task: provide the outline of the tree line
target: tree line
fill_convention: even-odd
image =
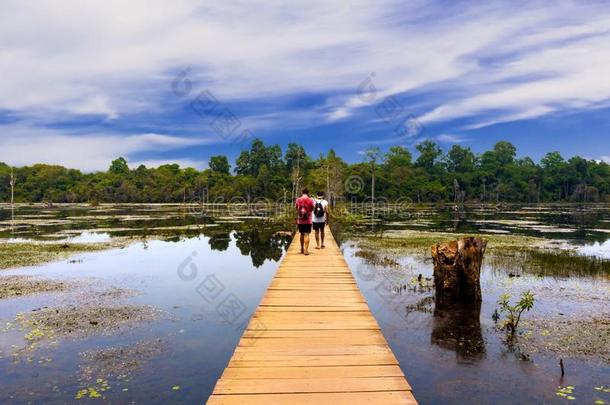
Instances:
[[[474,153],[470,148],[454,145],[445,154],[436,142],[428,140],[416,145],[416,158],[406,147],[394,146],[384,153],[374,147],[363,153],[363,162],[348,164],[332,150],[315,158],[309,156],[301,145],[290,143],[284,152],[279,145],[268,146],[256,138],[247,150],[241,152],[232,167],[227,157],[222,155],[211,156],[207,169],[182,168],[177,164],[166,164],[153,169],[142,165],[131,169],[124,157],[113,160],[106,172],[85,173],[57,165],[39,164],[14,169],[14,197],[16,202],[109,202],[116,203],[139,202],[160,203],[198,201],[222,202],[237,198],[243,201],[255,201],[262,198],[291,200],[298,194],[301,187],[306,186],[313,191],[325,191],[330,198],[363,201],[370,199],[373,189],[375,197],[389,200],[408,199],[415,202],[586,202],[610,202],[610,165],[576,156],[567,160],[558,152],[550,152],[537,163],[529,157],[518,158],[515,146],[505,141],[498,142],[493,149],[480,154]],[[11,167],[0,161],[0,201],[11,201]]]

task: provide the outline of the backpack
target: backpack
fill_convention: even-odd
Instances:
[[[322,201],[316,201],[314,209],[314,215],[318,218],[322,218],[324,215],[324,208],[322,204]]]

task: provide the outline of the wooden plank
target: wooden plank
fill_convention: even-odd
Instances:
[[[356,312],[367,311],[367,308],[365,304],[359,304],[363,306],[358,306],[354,303],[352,307],[338,305],[330,306],[331,305],[321,306],[314,306],[292,305],[261,305],[258,309],[259,312],[331,312],[352,311]]]
[[[329,231],[325,249],[312,251],[310,256],[301,255],[297,239],[293,241],[257,310],[252,317],[222,376],[218,381],[207,403],[212,404],[264,403],[269,404],[351,404],[355,403],[416,404],[409,385],[360,291],[346,262]]]
[[[328,298],[324,300],[319,300],[301,301],[295,298],[285,297],[280,297],[276,298],[267,298],[260,303],[259,309],[262,309],[267,306],[283,306],[300,307],[298,306],[307,307],[317,307],[322,308],[327,306],[348,307],[360,307],[364,310],[368,310],[368,307],[365,301],[356,299],[347,301],[343,300]]]
[[[399,366],[393,365],[384,365],[382,366],[340,366],[318,367],[268,367],[259,369],[246,367],[236,368],[230,367],[226,368],[222,376],[223,379],[259,379],[263,378],[270,379],[309,379],[330,378],[353,377],[405,377]]]
[[[275,290],[268,290],[266,296],[269,297],[300,297],[305,299],[310,298],[322,298],[326,297],[330,298],[339,297],[349,299],[357,299],[355,298],[363,299],[360,295],[357,290],[353,291],[318,291],[314,290],[310,291],[297,291]]]
[[[275,356],[267,354],[255,354],[253,353],[246,357],[245,355],[233,356],[229,363],[229,367],[267,367],[288,366],[307,367],[330,366],[350,366],[373,365],[398,365],[397,361],[392,353],[370,354],[321,355],[309,355],[296,356],[281,355]],[[256,347],[255,343],[252,347]]]
[[[248,337],[257,338],[259,337],[272,339],[273,338],[299,338],[306,339],[312,342],[324,338],[331,337],[344,340],[348,344],[353,341],[359,341],[374,338],[382,338],[385,343],[385,340],[381,334],[375,330],[356,330],[352,331],[342,330],[265,330],[263,334],[249,327],[244,333],[243,337]]]
[[[288,404],[293,405],[306,404],[355,405],[353,404],[382,405],[415,405],[417,402],[410,391],[387,391],[383,392],[334,393],[314,393],[292,394],[278,394],[214,395],[210,397],[208,404],[215,405],[221,404],[228,405],[244,405],[242,404],[255,405],[261,404],[268,405],[279,405]]]
[[[274,347],[258,345],[250,346],[238,346],[235,351],[235,355],[241,354],[245,357],[239,359],[248,359],[250,355],[264,355],[270,358],[277,355],[286,356],[319,356],[326,355],[369,354],[382,354],[386,353],[388,349],[387,345],[346,345],[341,343],[320,345],[310,345],[307,341],[303,340],[300,345],[284,346],[279,346]]]
[[[326,392],[330,393],[345,392],[396,391],[408,391],[410,387],[404,377],[401,376],[397,377],[371,377],[367,378],[355,377],[329,378],[315,379],[231,379],[221,378],[215,388],[214,393],[219,395],[228,394],[255,394],[278,393],[304,393],[315,392],[319,393]]]
[[[268,290],[293,290],[320,291],[358,291],[358,287],[356,285],[346,284],[324,284],[322,283],[317,285],[307,284],[306,285],[297,283],[281,283],[273,282],[268,288]]]
[[[242,345],[252,346],[252,342],[248,342],[248,340],[256,340],[256,346],[266,346],[274,348],[285,347],[302,346],[304,342],[311,346],[334,344],[353,345],[382,345],[386,344],[385,339],[377,333],[372,333],[369,335],[351,336],[350,339],[340,335],[330,335],[318,337],[313,341],[307,338],[295,337],[267,337],[264,335],[255,338],[243,337],[239,344]]]
[[[328,275],[324,277],[319,276],[314,279],[310,277],[304,277],[300,276],[296,277],[275,277],[273,282],[280,283],[287,283],[310,284],[314,286],[322,284],[344,284],[357,285],[353,279],[350,275],[346,274],[344,275]]]

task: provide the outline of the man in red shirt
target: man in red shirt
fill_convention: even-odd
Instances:
[[[309,255],[308,249],[309,245],[309,237],[312,227],[312,214],[314,207],[314,200],[308,196],[309,192],[307,188],[302,189],[302,196],[297,199],[295,205],[297,212],[297,223],[300,234],[301,252],[302,254]]]

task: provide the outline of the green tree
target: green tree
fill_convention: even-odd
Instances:
[[[410,197],[410,192],[413,188],[413,177],[412,156],[408,149],[400,146],[392,146],[389,150],[384,159],[382,172],[385,185],[384,194],[389,198],[394,199]]]
[[[419,155],[416,161],[416,166],[420,167],[430,172],[433,172],[435,163],[436,163],[438,158],[442,155],[442,151],[438,145],[434,141],[426,140],[416,145],[416,148],[419,153]]]
[[[211,156],[208,163],[209,168],[214,172],[224,174],[230,174],[230,165],[226,156],[222,155],[217,155],[215,156]]]
[[[507,165],[513,162],[516,156],[516,150],[515,146],[508,142],[504,141],[499,141],[501,142],[496,143],[494,147],[495,158],[501,166]]]
[[[127,175],[129,172],[129,168],[127,162],[123,157],[119,157],[111,162],[111,164],[109,168],[109,172],[113,174],[120,175]]]

